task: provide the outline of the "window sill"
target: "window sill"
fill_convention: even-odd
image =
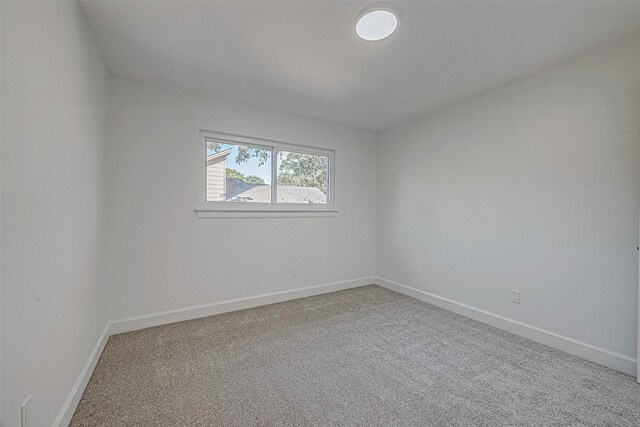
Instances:
[[[256,218],[337,218],[338,210],[250,210],[238,210],[203,208],[196,208],[194,211],[199,219],[233,219]]]

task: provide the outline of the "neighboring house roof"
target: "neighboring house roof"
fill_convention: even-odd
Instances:
[[[249,184],[240,179],[231,178],[227,178],[227,200],[238,201],[271,203],[271,185],[265,184]],[[290,186],[280,185],[278,187],[277,202],[284,203],[326,203],[326,196],[320,189],[313,187]]]
[[[265,186],[265,184],[254,184],[246,183],[244,180],[236,178],[226,178],[226,194],[227,200],[237,197],[241,194],[256,187]],[[269,199],[267,202],[271,201]]]
[[[232,150],[230,149],[229,149],[207,156],[206,161],[207,159],[207,166],[210,166],[221,161],[226,159],[226,157],[230,154]]]
[[[281,203],[299,203],[302,201],[305,203],[326,203],[326,196],[320,189],[313,187],[290,186],[282,185],[277,186],[277,201]]]

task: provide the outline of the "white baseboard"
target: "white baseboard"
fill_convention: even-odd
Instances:
[[[527,324],[430,293],[379,277],[367,277],[357,279],[278,292],[173,310],[133,317],[110,322],[104,329],[79,376],[66,399],[52,427],[67,427],[81,398],[110,335],[138,330],[150,327],[199,318],[326,293],[368,285],[375,284],[498,328],[625,373],[635,377],[637,359],[567,337]]]
[[[357,279],[276,292],[255,296],[229,300],[211,304],[201,305],[132,317],[110,322],[109,335],[138,330],[151,327],[204,317],[265,305],[341,290],[358,287],[375,283],[375,277],[366,277]]]
[[[107,324],[100,336],[79,376],[74,384],[63,405],[58,415],[52,425],[52,427],[67,427],[70,422],[87,385],[109,337],[109,325]]]
[[[386,279],[377,276],[375,283],[386,288],[426,302],[436,306],[472,319],[554,348],[627,374],[636,377],[637,359],[632,357],[574,339],[512,319],[477,308],[443,297]]]
[[[53,427],[64,427],[68,426],[105,346],[109,336],[120,333],[187,320],[276,303],[326,293],[368,285],[375,282],[374,277],[365,277],[357,279],[283,291],[203,305],[133,317],[109,322],[103,331],[73,387],[70,392],[52,426]]]

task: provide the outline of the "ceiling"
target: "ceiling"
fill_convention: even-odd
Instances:
[[[137,79],[183,87],[224,97],[376,131],[383,130],[424,113],[435,110],[640,31],[640,1],[621,2],[615,1],[534,2],[522,1],[407,1],[383,3],[400,15],[398,31],[381,42],[364,42],[354,34],[355,21],[364,9],[381,3],[346,1],[228,1],[80,1],[112,73]]]

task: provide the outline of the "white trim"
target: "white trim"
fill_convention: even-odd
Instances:
[[[94,370],[110,335],[109,331],[110,325],[109,322],[105,327],[89,357],[72,388],[55,420],[51,427],[66,427],[70,422]]]
[[[70,422],[96,366],[108,339],[112,335],[181,321],[188,320],[275,303],[369,285],[374,283],[374,277],[365,277],[356,279],[277,292],[251,297],[240,298],[221,302],[143,315],[109,322],[105,327],[80,374],[68,395],[58,415],[51,427],[66,427]]]
[[[330,208],[327,204],[315,203],[293,204],[278,203],[273,205],[269,203],[259,202],[235,202],[221,201],[219,202],[201,202],[195,206],[195,211],[212,212],[299,212],[337,212],[337,209]]]
[[[277,292],[254,296],[241,298],[214,303],[154,313],[112,321],[109,330],[110,335],[143,329],[182,321],[195,319],[270,304],[347,289],[363,286],[375,283],[375,277],[364,277],[362,278]]]
[[[490,312],[440,296],[386,279],[376,276],[376,284],[386,288],[423,301],[444,309],[517,335],[616,370],[632,376],[636,376],[637,359],[594,345],[590,344]]]
[[[330,152],[335,152],[335,150],[328,148],[324,148],[270,139],[236,134],[209,130],[201,128],[198,130],[202,136],[220,140],[232,144],[236,144],[261,147],[266,148],[271,148],[276,147],[281,150],[288,151],[291,149],[298,152],[309,154],[326,155]]]
[[[356,279],[283,291],[179,309],[147,314],[109,322],[103,331],[79,376],[66,399],[52,427],[63,427],[68,425],[84,392],[108,339],[111,335],[234,311],[363,286],[375,284],[434,305],[447,310],[574,355],[631,375],[636,375],[637,359],[561,335],[440,296],[379,277],[364,277]]]
[[[227,156],[231,153],[232,149],[227,149],[227,150],[216,153],[206,156],[206,165],[207,167],[220,162],[220,161],[225,160]]]
[[[230,210],[271,211],[289,210],[290,211],[324,210],[332,211],[336,210],[335,187],[335,170],[336,153],[335,149],[315,147],[260,138],[200,129],[200,141],[206,145],[206,139],[214,139],[224,143],[272,149],[271,156],[271,203],[242,203],[226,201],[206,201],[207,184],[206,169],[206,148],[203,152],[205,160],[205,169],[203,173],[203,188],[196,211],[226,211]],[[294,203],[277,203],[276,197],[277,189],[277,155],[279,151],[283,151],[328,157],[326,203],[322,204]],[[254,217],[263,217],[266,215],[258,215]]]
[[[640,292],[638,292],[638,307],[637,328],[637,348],[636,346],[638,358],[640,358]],[[637,382],[640,383],[640,364],[637,364],[636,377]],[[640,236],[639,234],[639,239],[637,245],[637,256],[638,260],[640,261]],[[638,279],[639,291],[640,289],[640,263],[639,261],[638,267]],[[640,222],[640,216],[639,219]],[[639,230],[640,232],[640,227]]]
[[[219,210],[204,208],[196,208],[194,211],[199,219],[217,219],[250,218],[335,218],[339,212],[335,210],[272,210]]]

